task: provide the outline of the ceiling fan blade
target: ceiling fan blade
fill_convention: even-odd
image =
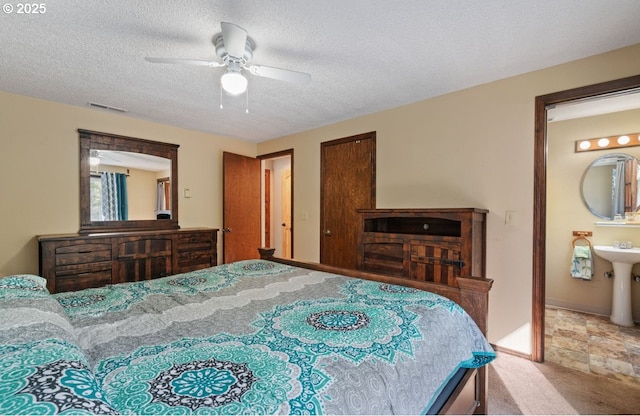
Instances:
[[[145,60],[152,63],[182,64],[192,65],[196,65],[212,67],[217,67],[224,66],[224,64],[216,61],[198,60],[191,59],[171,58],[160,58],[146,57]]]
[[[305,84],[311,81],[311,74],[306,73],[268,66],[256,65],[247,67],[251,74],[258,76],[270,78],[283,81],[301,84]]]
[[[242,58],[244,55],[247,38],[247,32],[242,28],[234,24],[226,22],[221,22],[222,34],[225,49],[230,56],[237,58]]]

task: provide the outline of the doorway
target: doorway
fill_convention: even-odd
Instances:
[[[362,134],[321,143],[320,202],[320,263],[350,269],[357,269],[357,253],[360,229],[357,210],[375,208],[375,188],[376,132]]]
[[[534,167],[533,248],[533,282],[532,341],[532,360],[538,362],[544,362],[545,312],[545,289],[546,241],[547,167],[547,108],[552,105],[582,99],[604,95],[618,93],[628,90],[640,88],[640,75],[621,79],[568,90],[558,92],[536,97],[535,102]]]
[[[289,258],[293,257],[293,225],[291,220],[293,216],[293,149],[252,158],[223,151],[223,197],[222,258],[224,264],[236,261],[259,258],[258,248],[266,245],[276,249],[275,256]],[[285,237],[285,233],[279,228],[285,228],[289,235]],[[274,179],[274,174],[285,180]],[[285,186],[284,194],[281,190]]]
[[[274,256],[284,258],[293,258],[293,161],[293,148],[280,152],[263,155],[258,157],[261,161],[263,182],[261,200],[262,209],[261,213],[262,223],[262,246],[275,249]]]

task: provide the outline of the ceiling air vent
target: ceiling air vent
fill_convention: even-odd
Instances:
[[[120,108],[107,105],[93,102],[89,102],[89,105],[93,107],[119,112],[123,113],[126,112],[127,112],[127,110]]]

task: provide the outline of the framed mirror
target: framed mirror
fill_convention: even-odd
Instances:
[[[584,203],[593,214],[601,218],[609,220],[625,218],[625,212],[635,212],[638,207],[638,178],[639,172],[638,159],[630,155],[621,153],[610,153],[594,160],[585,171],[582,179],[581,192]]]
[[[79,129],[80,151],[80,211],[81,223],[79,233],[85,233],[145,230],[178,229],[178,184],[177,153],[178,145]]]

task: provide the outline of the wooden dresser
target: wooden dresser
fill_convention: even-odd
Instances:
[[[486,265],[486,210],[473,208],[450,208],[448,209],[374,209],[358,210],[360,231],[358,255],[358,267],[364,270],[404,277],[417,280],[435,282],[457,287],[456,276],[469,276],[484,277]]]
[[[202,228],[147,231],[119,232],[84,235],[80,234],[46,235],[38,236],[40,275],[47,279],[47,288],[52,293],[77,290],[117,283],[145,280],[196,270],[217,265],[217,229]]]

